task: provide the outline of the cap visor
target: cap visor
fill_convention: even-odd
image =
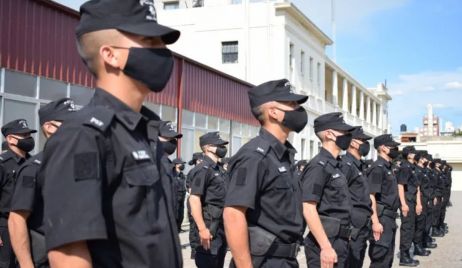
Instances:
[[[299,104],[305,103],[307,101],[308,97],[309,96],[297,94],[289,94],[289,95],[277,97],[273,100],[276,101],[287,101],[289,102],[294,101],[298,103]]]
[[[400,145],[402,143],[399,143],[394,141],[390,141],[392,142],[388,142],[384,145],[391,147],[396,147]]]
[[[373,138],[372,137],[365,134],[358,134],[360,135],[353,136],[353,139],[365,140],[369,140]]]
[[[122,31],[142,36],[151,37],[161,37],[165,44],[170,44],[174,43],[179,39],[180,35],[180,31],[152,22],[148,22],[144,23],[125,25],[121,25],[116,28]]]
[[[22,134],[31,133],[35,133],[38,131],[31,129],[23,129],[16,131],[10,133],[13,134]]]
[[[216,142],[215,145],[227,145],[229,142],[228,141],[220,140]]]
[[[348,131],[348,132],[352,131],[355,127],[344,123],[343,123],[330,127],[331,129],[343,131]]]

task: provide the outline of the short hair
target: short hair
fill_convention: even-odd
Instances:
[[[262,107],[263,104],[255,107],[253,107],[251,109],[251,111],[254,116],[259,122],[259,123],[263,125],[264,121],[264,115]]]
[[[325,137],[324,132],[325,134],[325,130],[321,131],[319,131],[314,134],[318,137],[318,138],[320,141],[324,141]]]

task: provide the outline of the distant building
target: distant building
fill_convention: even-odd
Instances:
[[[423,117],[423,127],[421,130],[420,134],[423,136],[440,136],[440,121],[439,117],[433,114],[433,108],[431,104],[427,104],[427,115]]]

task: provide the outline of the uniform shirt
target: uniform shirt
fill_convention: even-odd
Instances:
[[[176,173],[178,172],[174,171],[175,181],[175,187],[177,192],[181,194],[185,193],[186,191],[186,178],[183,172]]]
[[[420,184],[420,189],[422,196],[426,199],[430,199],[431,197],[431,191],[430,178],[427,173],[427,169],[416,165],[415,170],[415,174]]]
[[[43,156],[42,152],[28,159],[18,170],[15,188],[11,203],[11,211],[24,211],[31,212],[27,220],[27,224],[29,228],[38,232],[44,235],[43,224],[43,198],[42,193],[43,181],[38,180],[39,171]]]
[[[303,194],[302,202],[316,202],[318,215],[332,217],[339,219],[343,225],[350,225],[350,213],[352,208],[347,179],[341,170],[340,160],[333,157],[333,155],[322,147],[320,151],[308,164],[302,174]]]
[[[434,171],[434,178],[435,196],[438,197],[442,197],[444,192],[444,179],[441,171],[440,171],[435,168]]]
[[[368,184],[366,175],[362,173],[363,168],[363,164],[361,160],[354,157],[354,156],[347,152],[342,158],[341,169],[347,179],[353,209],[351,212],[351,219],[354,226],[364,226],[368,217],[372,214],[371,203]]]
[[[17,155],[12,151],[8,150],[0,155],[0,226],[7,226],[7,221],[4,219],[7,219],[11,204],[11,200],[14,190],[16,175],[19,168],[26,160],[31,155],[28,155],[24,158]]]
[[[203,161],[200,165],[201,168],[194,174],[193,182],[191,188],[191,195],[196,195],[201,197],[202,206],[208,204],[220,207],[223,207],[226,193],[225,179],[218,165],[212,159],[207,156],[204,156]]]
[[[191,188],[193,179],[195,175],[195,173],[199,171],[202,167],[201,165],[202,161],[201,163],[194,166],[188,173],[186,180],[186,188],[189,189]]]
[[[295,150],[287,140],[284,145],[266,130],[262,128],[257,136],[244,145],[231,159],[228,167],[230,180],[225,203],[226,207],[247,207],[246,216],[248,226],[258,226],[277,236],[280,243],[295,243],[302,239],[304,226],[303,220],[300,182],[292,171],[291,167],[294,163]]]
[[[415,176],[415,172],[414,168],[415,166],[405,159],[401,164],[396,175],[397,177],[398,184],[404,185],[404,189],[406,193],[407,196],[413,197],[416,195],[418,186],[419,186],[419,182]]]
[[[96,89],[93,99],[87,106],[73,115],[49,140],[46,145],[40,175],[45,178],[44,193],[45,210],[44,215],[46,242],[48,250],[74,242],[86,240],[94,267],[182,267],[181,253],[173,209],[172,184],[161,161],[164,154],[158,140],[159,117],[143,106],[141,113],[135,112],[115,97],[100,89]]]
[[[384,205],[388,210],[396,211],[399,207],[399,202],[397,181],[392,169],[391,163],[387,161],[380,156],[378,158],[372,165],[368,171],[368,178],[370,193],[375,195],[376,200],[378,204]]]

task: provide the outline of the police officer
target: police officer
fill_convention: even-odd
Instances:
[[[300,183],[293,170],[295,149],[287,139],[292,131],[301,132],[307,123],[307,113],[301,105],[307,100],[308,96],[294,94],[291,86],[288,80],[283,79],[264,83],[249,90],[250,109],[261,125],[259,135],[248,142],[232,157],[229,165],[230,173],[230,181],[225,204],[224,217],[227,240],[233,256],[231,267],[298,267],[298,263],[296,258],[303,233],[303,221]]]
[[[433,198],[432,200],[433,193],[432,174],[428,164],[432,161],[432,156],[426,151],[422,151],[422,155],[421,159],[423,167],[422,171],[423,175],[423,179],[421,181],[421,190],[423,198],[422,201],[423,207],[424,209],[422,214],[425,213],[425,220],[423,228],[424,228],[422,242],[424,248],[436,248],[437,246],[433,239],[430,235],[432,220]]]
[[[415,148],[412,146],[405,146],[402,151],[402,155],[403,159],[396,175],[398,184],[399,196],[401,207],[400,206],[401,215],[400,238],[400,266],[407,266],[414,267],[419,264],[411,255],[410,250],[414,236],[415,229],[416,215],[420,215],[422,208],[420,201],[420,196],[418,193],[419,183],[415,175],[414,166],[414,162]]]
[[[352,140],[346,153],[342,158],[341,168],[342,172],[347,178],[351,201],[353,208],[351,211],[351,221],[353,229],[349,246],[348,263],[348,267],[362,267],[367,246],[367,241],[370,237],[371,233],[371,229],[370,218],[372,213],[371,206],[371,202],[369,194],[369,189],[366,176],[363,172],[365,166],[361,158],[367,156],[370,150],[369,141],[372,137],[365,134],[361,126],[356,126],[352,132]]]
[[[433,166],[432,166],[434,174],[434,192],[435,200],[433,213],[432,232],[432,236],[437,237],[442,237],[445,235],[444,231],[440,227],[440,219],[444,198],[444,178],[441,169],[440,170],[441,164],[441,159],[437,158],[433,162]]]
[[[43,227],[43,202],[42,189],[44,181],[40,181],[37,179],[43,155],[40,151],[40,153],[28,159],[19,169],[17,173],[15,189],[11,202],[11,210],[8,222],[12,246],[20,266],[25,268],[30,267],[49,267],[48,261],[46,256],[44,232]],[[52,102],[40,108],[39,113],[40,125],[44,135],[47,139],[56,132],[63,122],[69,118],[76,109],[72,100],[68,98],[63,98]]]
[[[200,246],[196,247],[195,260],[197,267],[204,268],[223,267],[227,248],[222,218],[224,201],[226,192],[225,178],[218,165],[218,160],[225,157],[227,153],[226,145],[229,143],[221,139],[218,132],[210,132],[200,136],[200,146],[204,154],[203,161],[201,165],[201,169],[195,174],[191,188],[191,194],[189,201],[191,209],[191,213],[195,223],[195,231],[198,235]]]
[[[399,206],[399,202],[397,181],[395,175],[392,170],[392,160],[399,156],[398,147],[399,143],[395,142],[390,134],[384,134],[374,138],[374,146],[377,151],[378,157],[376,161],[372,164],[367,173],[373,213],[371,218],[372,224],[373,239],[370,240],[369,255],[371,262],[371,267],[391,267],[393,262],[393,258],[395,243],[395,236],[397,227],[396,222],[397,210]]]
[[[186,192],[186,177],[183,172],[185,167],[185,162],[180,158],[175,158],[172,162],[174,166],[173,172],[174,170],[175,185],[177,201],[176,218],[177,222],[178,232],[182,232],[183,230],[181,228],[184,216],[184,208]]]
[[[11,202],[11,198],[13,194],[16,177],[16,174],[20,166],[30,157],[29,152],[34,149],[35,143],[31,134],[37,131],[29,128],[26,119],[16,119],[4,125],[1,130],[8,144],[9,149],[0,155],[0,267],[15,267],[15,259],[10,241],[10,238],[8,230],[8,220]]]
[[[450,197],[452,180],[451,175],[450,168],[446,160],[442,160],[441,170],[442,176],[442,183],[443,187],[442,202],[441,211],[439,219],[439,229],[441,233],[447,234],[448,232],[447,224],[443,221],[445,221],[446,211],[449,203],[449,199]]]
[[[191,251],[190,259],[195,259],[195,250],[200,244],[199,242],[200,240],[197,233],[195,225],[194,220],[191,214],[191,208],[189,202],[189,198],[191,191],[192,181],[198,171],[202,168],[201,164],[203,161],[203,152],[197,152],[193,154],[192,159],[188,163],[189,166],[195,165],[188,173],[186,180],[186,186],[188,195],[187,202],[188,218],[190,226],[189,231],[189,239]]]
[[[90,71],[95,75],[97,88],[90,103],[75,114],[73,118],[48,140],[40,173],[46,180],[44,188],[44,227],[49,260],[52,267],[182,267],[181,252],[176,226],[171,183],[161,162],[164,155],[159,139],[160,117],[142,105],[148,93],[161,91],[169,80],[173,65],[172,53],[164,45],[176,42],[180,32],[158,24],[153,1],[127,0],[123,1],[105,0],[91,0],[80,7],[81,18],[76,30],[79,52]]]
[[[305,240],[305,251],[308,267],[346,267],[348,258],[348,245],[351,234],[350,215],[352,208],[347,179],[341,170],[339,154],[350,146],[352,139],[351,131],[353,127],[345,123],[342,113],[336,112],[319,116],[314,122],[314,131],[317,137],[321,140],[322,146],[319,153],[311,160],[302,175],[304,216],[310,231]]]

